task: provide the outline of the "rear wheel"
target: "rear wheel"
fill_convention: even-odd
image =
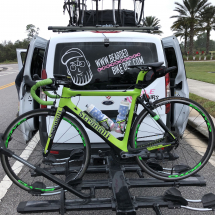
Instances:
[[[133,0],[134,2],[134,9],[135,19],[135,23],[136,25],[140,25],[141,22],[143,18],[144,1],[145,0]]]
[[[122,13],[121,8],[121,0],[112,0],[113,15],[113,19],[114,25],[122,25],[122,16],[121,11]]]
[[[141,112],[134,123],[133,129],[131,133],[131,144],[132,148],[141,148],[148,143],[153,142],[152,146],[147,146],[146,155],[140,157],[136,157],[137,162],[144,171],[153,177],[167,181],[173,181],[186,178],[198,172],[208,161],[214,149],[214,127],[212,119],[205,109],[195,102],[186,98],[170,97],[172,98],[165,98],[154,102],[153,112],[158,113],[156,117],[152,118],[149,113],[144,110]],[[166,124],[174,135],[178,140],[175,145],[170,145],[171,142],[176,142],[171,139],[156,121],[158,117]],[[198,135],[200,130],[205,135]],[[154,141],[157,141],[156,145]]]
[[[79,25],[83,25],[84,15],[86,8],[86,0],[79,0],[78,4],[79,2]]]
[[[71,181],[77,179],[82,178],[88,166],[90,159],[90,146],[88,137],[84,129],[79,122],[69,115],[65,114],[56,133],[50,153],[47,158],[42,157],[47,138],[47,134],[49,134],[55,114],[55,111],[48,109],[41,110],[31,111],[24,114],[14,120],[6,130],[3,137],[5,146],[16,154],[24,159],[34,166],[38,166],[46,170],[60,179],[64,181],[69,178]],[[13,158],[8,157],[4,155],[1,155],[2,166],[9,177],[14,183],[26,191],[37,190],[43,195],[57,193],[60,187],[44,177],[39,175],[31,169]]]

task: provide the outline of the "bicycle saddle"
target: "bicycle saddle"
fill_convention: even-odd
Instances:
[[[156,62],[154,63],[150,63],[139,65],[132,65],[127,67],[130,68],[137,68],[142,70],[143,68],[148,67],[157,68],[164,64],[164,62]]]

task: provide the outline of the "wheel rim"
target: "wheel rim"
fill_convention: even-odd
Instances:
[[[139,25],[143,16],[143,0],[134,0],[134,8],[135,22],[136,25]]]
[[[167,137],[160,143],[155,145],[165,146],[157,149],[150,148],[147,159],[146,156],[137,158],[138,163],[144,167],[149,174],[160,179],[177,180],[188,177],[200,170],[208,160],[213,150],[214,134],[213,125],[203,109],[198,107],[198,105],[194,103],[190,103],[190,100],[183,103],[179,100],[172,103],[170,111],[166,118],[164,118],[164,108],[166,112],[166,105],[170,104],[167,98],[166,103],[164,100],[156,109],[156,113],[165,121],[165,125],[170,119],[172,125],[171,130],[176,130],[172,133],[179,138],[179,143],[177,149],[176,147],[168,146],[169,141]],[[133,147],[137,147],[146,141],[149,142],[150,138],[154,140],[155,138],[160,139],[164,138],[165,133],[161,127],[157,124],[155,120],[145,114],[139,121],[140,123],[143,118],[143,124],[137,123],[135,137],[134,137]],[[198,127],[204,127],[206,136],[208,133],[208,138],[197,133],[196,129],[193,128],[194,125]],[[171,109],[177,105],[177,111],[171,114]],[[181,126],[186,124],[187,119],[189,124],[185,127]],[[158,108],[163,109],[161,112]],[[200,138],[202,142],[199,141]]]
[[[51,151],[52,151],[52,155],[48,160],[44,160],[42,153],[44,148],[41,142],[43,142],[39,134],[38,129],[36,123],[32,123],[32,117],[21,117],[18,123],[17,123],[10,129],[4,134],[5,140],[5,145],[11,150],[33,165],[47,170],[58,178],[64,181],[66,177],[65,172],[66,160],[68,160],[69,166],[69,170],[66,175],[71,174],[71,180],[82,177],[84,173],[84,169],[88,163],[86,156],[86,144],[89,144],[85,141],[85,137],[75,124],[71,119],[65,116],[61,122],[61,124],[65,129],[63,132],[57,131]],[[23,189],[27,190],[31,190],[36,189],[42,193],[53,193],[57,191],[60,187],[31,170],[27,167],[12,158],[2,156],[3,167],[10,178],[19,186]],[[38,113],[37,116],[41,119],[45,117],[47,131],[49,131],[54,117],[53,114],[49,115],[47,111],[47,113]],[[71,159],[69,157],[71,149],[75,150],[72,144],[75,141],[82,142],[82,144],[77,144],[82,147],[83,152],[80,152],[80,154],[75,153]],[[23,131],[23,127],[29,127],[34,131],[35,135],[29,134],[26,129],[25,134]],[[28,137],[32,136],[31,140],[26,144],[24,142],[24,138],[25,140],[28,134]],[[38,186],[34,183],[38,181],[43,183],[45,186]],[[56,154],[62,146],[63,143],[64,150],[57,155]],[[68,151],[67,155],[63,153],[64,151]],[[35,127],[33,128],[33,124]]]

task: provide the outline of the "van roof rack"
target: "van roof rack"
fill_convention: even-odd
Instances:
[[[52,30],[54,32],[67,32],[84,31],[139,31],[137,32],[146,31],[150,31],[159,30],[159,28],[157,27],[150,27],[138,26],[132,27],[112,26],[50,26],[49,25],[48,30]]]

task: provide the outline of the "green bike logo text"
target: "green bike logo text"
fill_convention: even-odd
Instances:
[[[108,132],[94,120],[88,116],[88,115],[81,111],[79,114],[80,117],[91,126],[98,132],[107,139],[112,135],[108,133],[110,132]]]

